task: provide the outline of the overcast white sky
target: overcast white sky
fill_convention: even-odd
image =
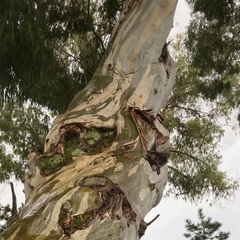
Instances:
[[[185,231],[184,224],[185,226],[185,219],[189,218],[197,222],[197,212],[198,208],[203,208],[204,213],[207,217],[211,217],[213,220],[220,221],[223,225],[222,230],[230,232],[230,240],[240,240],[240,228],[239,224],[240,210],[240,191],[238,191],[234,199],[227,201],[223,201],[211,207],[210,208],[209,203],[204,202],[197,204],[192,204],[179,199],[163,198],[159,205],[153,209],[147,216],[145,220],[148,222],[154,218],[158,213],[161,216],[153,223],[149,226],[142,240],[181,240],[185,239],[183,235]],[[221,144],[220,149],[223,159],[222,169],[226,170],[234,178],[238,178],[240,175],[240,156],[239,152],[240,144],[240,135],[228,128],[226,128],[226,132]],[[184,28],[188,23],[190,17],[189,14],[189,10],[184,0],[179,0],[177,11],[175,15],[175,21],[173,30],[171,35],[184,30]],[[0,184],[0,203],[3,204],[11,203],[10,184]],[[24,196],[22,192],[22,183],[15,183],[15,186],[19,202],[24,202]]]

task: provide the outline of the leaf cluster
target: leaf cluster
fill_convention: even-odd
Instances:
[[[42,153],[44,146],[44,139],[49,129],[50,124],[51,120],[50,114],[39,106],[35,105],[26,104],[20,107],[16,104],[6,104],[0,111],[0,133],[1,131],[0,140],[0,153],[1,157],[0,168],[0,182],[6,181],[8,179],[13,175],[14,175],[16,179],[21,179],[25,170],[27,166],[27,157],[30,152],[33,151]]]
[[[1,224],[0,225],[0,235],[7,227],[7,221],[11,214],[11,209],[10,205],[2,206],[0,203],[0,221],[4,222]]]
[[[12,213],[12,209],[9,204],[8,204],[4,206],[0,204],[0,235],[7,227],[7,222],[9,218],[10,216],[11,218]],[[22,209],[23,208],[23,204],[21,204],[21,205],[18,209],[18,211]]]
[[[192,9],[192,17],[187,32],[187,36],[185,40],[185,45],[189,52],[189,59],[193,67],[197,69],[197,75],[200,77],[198,83],[198,89],[207,99],[214,100],[222,96],[232,98],[232,106],[239,107],[239,92],[235,87],[234,81],[239,81],[239,57],[240,49],[239,40],[240,26],[239,22],[240,6],[237,1],[231,0],[223,0],[219,1],[215,0],[211,1],[203,0],[187,0]]]
[[[62,113],[66,108],[71,100],[79,90],[83,88],[93,75],[105,51],[106,44],[115,22],[118,12],[122,9],[123,0],[108,1],[72,0],[73,1],[46,0],[42,1],[38,0],[0,1],[0,103],[3,104],[17,98],[19,102],[29,100],[47,107],[52,110],[56,110]]]

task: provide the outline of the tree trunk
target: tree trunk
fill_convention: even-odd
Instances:
[[[163,127],[161,117],[158,113],[166,101],[170,93],[174,82],[176,69],[175,63],[169,55],[167,48],[166,40],[173,24],[173,18],[177,0],[134,0],[126,2],[123,12],[118,23],[115,27],[105,56],[90,83],[74,98],[65,114],[58,116],[46,138],[44,155],[30,154],[29,159],[29,169],[25,177],[26,206],[19,212],[19,220],[13,224],[1,235],[0,239],[14,239],[18,240],[39,239],[139,239],[144,233],[147,226],[143,219],[152,208],[157,205],[162,197],[167,180],[167,161],[169,154],[169,132]]]

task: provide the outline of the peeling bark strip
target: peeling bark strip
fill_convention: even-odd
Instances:
[[[166,61],[168,73],[164,64],[158,59],[161,54],[168,35],[173,24],[173,18],[177,0],[126,0],[123,12],[113,31],[106,54],[91,81],[71,102],[67,111],[56,118],[46,138],[43,157],[33,153],[29,157],[29,169],[25,177],[26,206],[19,212],[19,220],[13,224],[1,235],[0,240],[38,240],[45,239],[64,240],[68,239],[75,240],[121,240],[125,239],[138,240],[145,231],[143,221],[146,214],[160,202],[167,179],[167,165],[168,151],[170,147],[169,138],[169,133],[163,126],[159,113],[168,98],[174,83],[176,68],[175,64],[169,54]]]
[[[111,180],[105,177],[99,176],[95,176],[91,177],[88,177],[79,182],[78,185],[81,186],[89,187],[97,191],[97,197],[95,201],[96,202],[95,209],[93,212],[98,215],[103,219],[104,219],[104,215],[109,212],[110,212],[112,220],[113,219],[121,220],[120,219],[124,216],[127,220],[127,225],[129,226],[131,222],[132,221],[136,221],[136,214],[132,209],[131,205],[127,199],[123,191],[119,188],[118,184],[113,183]]]
[[[151,109],[147,110],[141,110],[138,108],[129,107],[128,112],[131,116],[132,117],[138,132],[142,148],[145,154],[145,158],[149,163],[154,171],[156,171],[159,175],[161,167],[165,165],[170,155],[168,149],[163,151],[164,152],[158,151],[155,150],[160,146],[168,142],[170,137],[163,135],[163,133],[155,126],[155,122],[158,121],[161,123],[161,118],[157,117],[150,113],[153,111]],[[149,142],[147,138],[144,134],[144,132],[149,132],[147,131],[151,131],[151,134],[155,136],[154,143],[150,146],[150,150],[146,144]]]

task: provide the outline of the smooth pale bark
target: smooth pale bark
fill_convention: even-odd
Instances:
[[[102,62],[87,87],[74,98],[65,114],[58,116],[46,138],[45,155],[29,154],[29,171],[25,177],[25,184],[26,204],[19,214],[19,220],[13,224],[1,235],[0,239],[23,239],[95,239],[140,239],[148,225],[142,220],[153,207],[157,205],[162,197],[164,188],[167,182],[167,162],[169,145],[169,134],[162,124],[161,118],[158,114],[169,96],[174,83],[176,68],[175,63],[169,55],[165,43],[168,35],[173,25],[173,18],[177,0],[136,0],[127,2],[119,21],[113,32],[107,52]]]

